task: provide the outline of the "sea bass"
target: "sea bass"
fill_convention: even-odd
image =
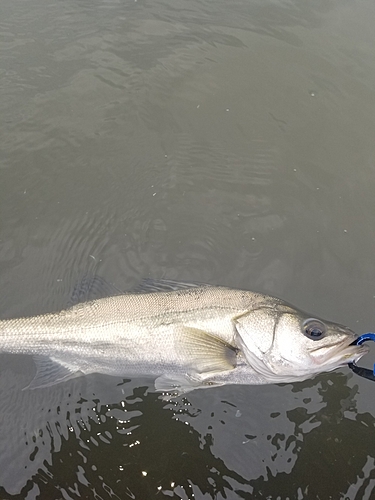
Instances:
[[[300,381],[358,360],[368,350],[366,346],[350,345],[358,336],[345,326],[312,317],[277,298],[248,291],[208,285],[183,284],[165,280],[156,281],[146,280],[143,284],[141,293],[125,293],[83,302],[56,313],[0,321],[0,352],[16,353],[33,355],[37,366],[37,373],[27,388],[32,389],[54,385],[80,375],[95,373],[129,377],[142,376],[154,378],[156,391],[183,393],[199,388],[206,388],[227,384],[264,384]]]

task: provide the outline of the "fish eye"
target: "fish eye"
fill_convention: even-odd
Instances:
[[[320,340],[325,336],[326,330],[326,326],[320,320],[314,319],[307,319],[303,324],[303,331],[305,335],[306,336],[312,340],[317,341],[315,340]]]

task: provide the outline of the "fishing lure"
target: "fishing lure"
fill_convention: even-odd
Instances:
[[[369,380],[375,381],[375,363],[374,366],[373,372],[369,369],[357,366],[354,362],[348,364],[349,368],[356,374]],[[352,344],[355,345],[360,345],[365,342],[368,341],[375,341],[375,333],[367,333],[358,337]]]

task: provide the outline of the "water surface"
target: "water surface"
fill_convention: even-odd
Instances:
[[[0,23],[0,314],[3,318],[65,308],[76,284],[87,272],[98,274],[125,291],[146,277],[195,280],[275,294],[312,313],[346,324],[360,333],[374,329],[375,274],[375,106],[374,3],[369,1],[215,1],[34,0],[2,0]],[[24,499],[129,498],[228,499],[367,499],[375,495],[374,386],[343,369],[299,384],[261,387],[225,387],[192,393],[173,401],[163,401],[144,380],[125,380],[95,375],[38,391],[22,391],[36,371],[32,359],[2,354],[0,358],[0,443],[0,497]]]

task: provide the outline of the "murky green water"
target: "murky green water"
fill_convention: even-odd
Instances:
[[[0,317],[38,313],[66,306],[75,284],[88,272],[95,272],[125,291],[147,276],[227,285],[277,295],[310,312],[343,323],[361,333],[375,329],[375,5],[370,1],[211,1],[1,0],[0,15]],[[127,381],[95,375],[38,391],[22,391],[35,373],[32,358],[0,355],[0,498],[29,499],[162,499],[372,499],[375,494],[375,386],[343,369],[296,385],[253,387],[226,387],[194,392],[183,398],[165,402],[142,380]],[[369,367],[375,355],[374,347],[366,360]]]

